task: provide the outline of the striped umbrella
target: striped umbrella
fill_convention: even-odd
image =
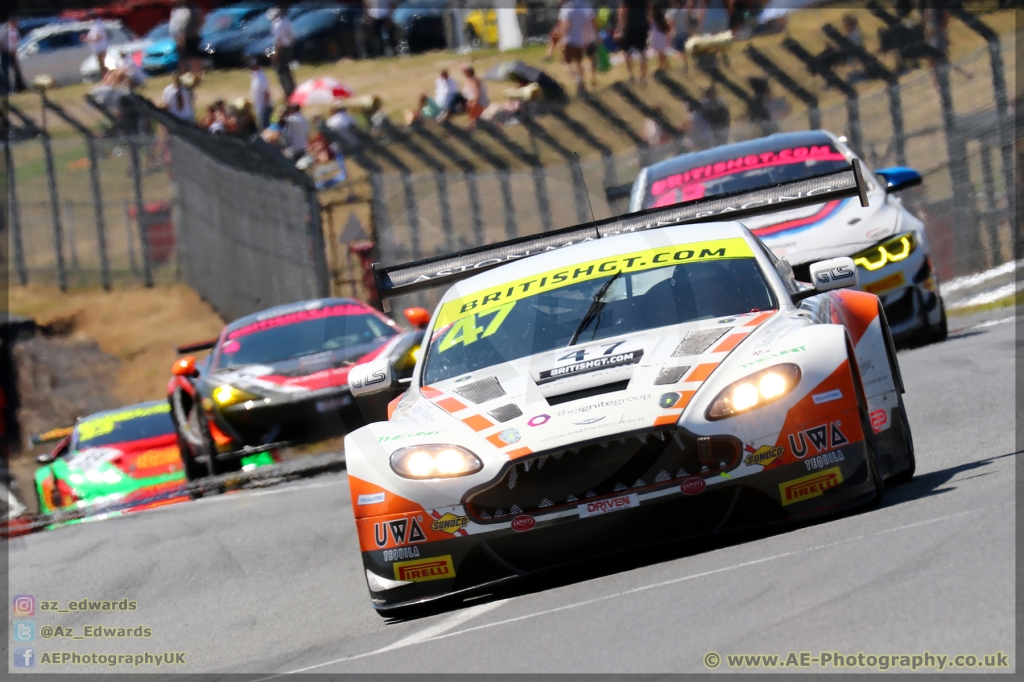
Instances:
[[[331,78],[317,77],[302,83],[293,93],[289,99],[290,103],[302,106],[311,105],[326,105],[338,99],[348,98],[352,96],[353,92],[341,83]]]

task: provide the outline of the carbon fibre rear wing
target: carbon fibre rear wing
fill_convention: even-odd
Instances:
[[[462,279],[514,260],[596,239],[674,225],[737,219],[776,212],[837,199],[858,196],[862,206],[868,207],[865,181],[859,160],[855,160],[846,168],[768,187],[707,197],[662,208],[650,209],[542,234],[528,236],[401,265],[389,266],[373,265],[373,274],[383,309],[387,311],[389,298],[422,290]]]

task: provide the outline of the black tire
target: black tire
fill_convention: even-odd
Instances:
[[[206,468],[210,476],[214,476],[241,470],[241,460],[236,458],[224,460],[216,458],[217,449],[210,433],[205,419],[200,418],[199,423],[203,441],[203,454],[206,458]]]
[[[186,478],[189,481],[199,480],[207,475],[207,468],[203,465],[195,461],[191,448],[186,440],[179,432],[177,435],[178,444]]]
[[[948,324],[947,317],[943,301],[939,297],[939,305],[941,312],[940,321],[935,325],[929,328],[926,340],[930,343],[937,343],[945,341],[948,337]]]
[[[916,458],[913,444],[912,435],[907,417],[903,399],[901,394],[897,393],[898,398],[899,426],[905,446],[906,458],[908,461],[908,467],[902,471],[890,477],[888,483],[889,487],[904,485],[911,481],[916,471]]]
[[[879,449],[875,437],[874,431],[871,425],[866,396],[861,380],[853,347],[848,338],[848,355],[858,403],[858,410],[862,424],[862,430],[864,435],[868,473],[872,481],[874,489],[874,498],[867,504],[872,507],[881,505],[885,490],[885,483],[882,477],[878,466],[877,459]]]

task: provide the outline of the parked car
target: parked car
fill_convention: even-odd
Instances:
[[[400,5],[393,13],[392,17],[397,33],[397,40],[400,52],[420,53],[431,50],[447,48],[447,44],[444,21],[444,14],[448,6],[447,0],[409,0]]]
[[[270,35],[271,29],[271,20],[265,10],[252,16],[239,27],[220,31],[204,37],[200,44],[200,48],[212,62],[214,68],[225,68],[240,67],[245,64],[247,47],[254,41]],[[314,7],[303,5],[293,5],[288,11],[289,18],[293,21]]]
[[[317,8],[300,15],[293,22],[293,28],[296,36],[295,51],[295,59],[304,63],[333,62],[343,57],[358,57],[356,33],[360,26],[362,11],[359,7],[318,7]],[[273,37],[268,34],[251,42],[245,51],[246,59],[255,58],[267,64],[274,53]]]
[[[55,85],[60,86],[80,82],[82,78],[80,68],[84,59],[91,55],[90,45],[82,39],[90,28],[91,22],[64,22],[45,25],[32,31],[22,39],[18,49],[18,57],[23,76],[28,82],[45,75],[54,79]],[[109,45],[128,44],[136,37],[118,21],[105,22],[109,35]]]
[[[108,70],[114,69],[120,57],[126,55],[135,59],[137,63],[141,65],[144,53],[150,44],[149,38],[145,37],[122,44],[111,44],[106,51],[105,60],[105,65]],[[87,82],[95,81],[100,79],[99,61],[94,54],[90,54],[81,64],[79,70],[82,81]]]
[[[265,13],[274,4],[264,1],[239,3],[213,11],[206,16],[201,32],[201,41],[214,41],[219,35],[230,34],[244,30],[247,24]],[[170,34],[167,24],[162,24],[153,29],[154,33],[159,31],[159,35],[147,49],[143,59],[143,68],[151,73],[175,70],[178,62],[177,46]],[[220,66],[215,60],[215,66]]]

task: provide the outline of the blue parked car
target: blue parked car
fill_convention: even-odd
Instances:
[[[231,36],[245,31],[251,23],[264,17],[267,10],[274,5],[270,2],[253,1],[241,3],[218,9],[207,14],[201,33],[201,47],[213,43],[226,36]],[[148,37],[154,40],[143,56],[143,68],[150,73],[174,70],[178,63],[177,45],[170,35],[168,24],[161,24],[153,29]],[[234,61],[218,59],[223,55],[208,51],[215,67],[232,66],[239,65]],[[266,28],[269,32],[269,21]]]
[[[360,29],[361,7],[338,7],[318,7],[303,13],[292,21],[296,37],[295,48],[295,59],[303,63],[334,62],[343,57],[358,57],[356,31]],[[266,65],[274,53],[273,37],[268,34],[252,41],[245,50],[246,59],[255,58]]]
[[[243,67],[246,62],[246,49],[252,42],[266,37],[271,34],[271,21],[265,10],[253,18],[239,29],[221,32],[201,42],[200,49],[208,55],[215,67]],[[288,10],[288,16],[293,22],[303,14],[323,5],[321,2],[319,5],[293,5]]]

